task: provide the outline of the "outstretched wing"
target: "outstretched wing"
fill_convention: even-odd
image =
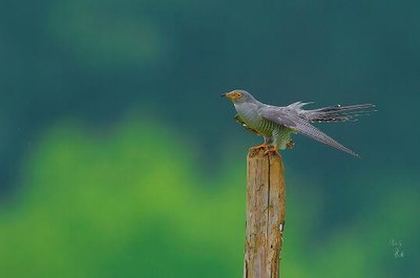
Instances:
[[[270,106],[268,107],[264,107],[259,110],[260,115],[266,119],[272,121],[276,123],[290,128],[301,134],[302,134],[320,142],[327,145],[350,154],[354,156],[359,156],[355,152],[342,145],[312,125],[306,120],[300,117],[297,111],[293,109],[286,107],[274,107]]]

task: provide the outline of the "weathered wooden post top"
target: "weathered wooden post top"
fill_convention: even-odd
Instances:
[[[279,277],[280,255],[282,244],[285,221],[285,192],[284,169],[282,159],[278,153],[266,145],[250,148],[247,159],[247,183],[246,236],[244,266],[244,278],[275,278]]]

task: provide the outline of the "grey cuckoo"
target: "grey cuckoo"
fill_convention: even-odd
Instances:
[[[353,121],[359,116],[374,111],[374,105],[370,104],[363,104],[344,106],[339,105],[326,107],[312,110],[304,110],[303,107],[311,103],[296,102],[284,107],[273,106],[262,103],[253,97],[249,92],[242,90],[234,90],[222,95],[232,101],[237,112],[235,119],[243,126],[256,134],[264,137],[264,144],[272,146],[277,150],[282,150],[286,148],[292,148],[294,144],[291,138],[292,133],[297,133],[302,134],[327,145],[355,156],[358,156],[355,152],[339,143],[312,125],[312,123],[321,122],[338,122]]]

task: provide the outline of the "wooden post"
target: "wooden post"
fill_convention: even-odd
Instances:
[[[246,223],[246,237],[244,267],[244,278],[279,278],[280,253],[282,245],[284,225],[285,225],[285,193],[284,170],[282,159],[279,154],[266,146],[254,147],[249,150],[247,161],[248,166],[247,179],[247,200]]]

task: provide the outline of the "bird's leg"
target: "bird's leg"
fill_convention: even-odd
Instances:
[[[264,137],[264,142],[266,145],[267,146],[264,153],[266,155],[272,154],[277,152],[277,147],[276,138],[272,136],[268,137]]]
[[[264,136],[264,142],[261,144],[254,147],[257,149],[264,149],[269,148],[272,143],[273,142],[271,137],[268,137]]]
[[[273,138],[272,137],[268,137],[264,136],[264,143],[265,145],[269,145],[273,143]]]
[[[279,148],[278,145],[278,138],[277,133],[273,133],[273,136],[269,137],[265,137],[265,139],[267,139],[268,144],[268,148],[266,150],[264,154],[267,155],[271,154],[275,154],[277,153]]]
[[[268,137],[264,136],[264,143],[263,143],[260,145],[253,147],[256,149],[265,149],[269,147],[271,143],[272,145],[273,141],[271,138],[272,137]]]

